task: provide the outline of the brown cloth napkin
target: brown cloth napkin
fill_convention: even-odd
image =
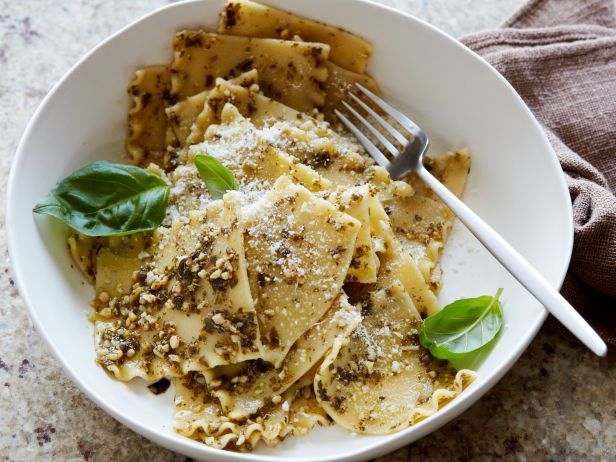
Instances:
[[[462,42],[490,62],[515,88],[543,126],[566,175],[574,213],[574,245],[572,259],[561,293],[586,318],[608,343],[616,345],[616,68],[616,18],[613,0],[531,0],[497,30],[479,33],[461,38]]]

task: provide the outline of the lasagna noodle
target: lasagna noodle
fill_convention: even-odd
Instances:
[[[440,281],[432,278],[433,271],[440,258],[441,251],[450,232],[455,217],[449,209],[439,200],[432,199],[428,197],[416,195],[408,198],[392,201],[387,204],[391,211],[391,224],[400,243],[401,250],[412,259],[420,270],[424,279],[434,292],[438,292]]]
[[[204,142],[204,132],[214,124],[229,125],[237,119],[239,124],[241,119],[236,112],[250,119],[256,130],[247,122],[243,122],[245,127],[250,127],[251,132],[245,131],[247,140],[257,137],[281,151],[290,154],[291,161],[302,175],[294,175],[296,181],[314,191],[331,188],[332,183],[353,185],[362,182],[374,181],[382,194],[386,191],[389,198],[392,193],[403,197],[412,194],[412,189],[405,183],[400,181],[392,182],[385,170],[379,167],[373,166],[367,158],[359,154],[357,145],[348,142],[338,135],[325,124],[276,101],[238,85],[219,79],[214,90],[210,93],[214,100],[214,104],[206,104],[202,113],[197,117],[187,142],[189,144]],[[222,136],[229,140],[221,126],[212,130],[205,141]],[[245,151],[254,145],[236,142],[235,150]],[[213,152],[220,151],[209,143],[207,148]],[[227,115],[223,123],[222,112],[226,109]],[[237,111],[227,108],[232,103]]]
[[[334,121],[338,120],[333,114],[333,110],[341,107],[341,101],[349,101],[348,92],[359,94],[359,90],[356,85],[358,83],[379,96],[382,93],[376,81],[366,74],[358,73],[344,68],[328,60],[325,64],[328,70],[328,79],[325,88],[325,104],[322,110]]]
[[[343,343],[360,322],[361,317],[358,309],[347,302],[346,295],[340,295],[323,318],[302,335],[292,347],[278,368],[268,368],[264,371],[258,367],[246,366],[240,375],[236,377],[234,381],[229,381],[214,392],[226,413],[232,419],[242,419],[254,414],[267,405],[278,400],[281,395],[309,371],[335,343]]]
[[[125,327],[122,320],[105,318],[96,316],[94,320],[94,330],[95,344],[97,351],[97,362],[117,379],[123,381],[130,381],[137,377],[150,381],[157,381],[165,377],[179,377],[183,375],[180,365],[154,354],[154,348],[158,348],[162,343],[157,341],[154,334],[139,335],[136,331]],[[130,349],[140,349],[134,356],[128,357]],[[117,356],[117,351],[127,351],[121,358]],[[150,340],[154,342],[152,346],[148,345]],[[166,338],[171,338],[167,331]]]
[[[412,299],[416,307],[423,313],[430,315],[438,312],[440,308],[436,296],[424,278],[416,263],[402,248],[392,228],[389,216],[378,198],[374,197],[370,202],[370,215],[374,246],[380,253],[381,264],[380,277],[387,280],[399,279]]]
[[[107,306],[105,302],[108,298],[121,297],[131,292],[133,281],[133,273],[141,267],[141,261],[137,256],[146,248],[146,240],[143,233],[119,237],[99,238],[89,238],[79,235],[73,237],[81,244],[80,251],[87,251],[87,255],[90,257],[95,281],[95,308],[101,309]],[[81,261],[85,257],[80,257]]]
[[[97,254],[101,246],[101,238],[97,238],[84,235],[77,233],[72,233],[67,239],[67,244],[72,258],[78,268],[90,284],[95,284],[96,266],[96,262]]]
[[[134,77],[129,86],[128,91],[133,103],[131,108],[128,112],[128,136],[126,142],[126,150],[131,163],[139,165],[146,165],[151,162],[164,164],[167,151],[167,146],[175,144],[175,136],[172,129],[169,125],[165,113],[165,109],[170,103],[171,75],[168,66],[152,66],[137,70]]]
[[[132,292],[128,295],[112,298],[108,307],[99,309],[96,322],[98,361],[121,380],[128,380],[137,376],[152,380],[167,376],[178,376],[194,370],[201,370],[223,364],[230,364],[260,357],[260,347],[257,319],[249,288],[244,257],[243,230],[238,216],[240,199],[237,194],[227,194],[223,200],[212,202],[205,211],[192,213],[188,223],[176,222],[170,231],[156,234],[151,245],[152,261],[141,268],[133,279]],[[118,314],[118,319],[104,319],[104,309]]]
[[[457,377],[449,370],[441,367],[420,347],[417,334],[421,326],[421,318],[401,283],[395,281],[389,285],[372,292],[362,304],[363,320],[351,337],[350,342],[332,350],[324,360],[315,378],[315,390],[320,403],[335,422],[352,431],[369,434],[385,434],[402,430],[421,418],[425,417],[456,395],[474,379],[474,373],[464,370],[459,372]],[[429,401],[436,401],[434,406],[420,406]]]
[[[311,118],[279,121],[268,125],[264,130],[270,143],[297,159],[297,161],[311,168],[332,184],[338,186],[352,186],[365,183],[370,184],[371,191],[386,199],[393,197],[407,197],[413,195],[413,188],[407,183],[403,181],[392,181],[386,170],[373,162],[354,141],[350,141],[335,132],[328,123]]]
[[[414,197],[397,200],[387,204],[392,210],[392,225],[405,253],[411,256],[426,281],[434,292],[438,293],[441,284],[440,271],[438,264],[442,250],[452,228],[455,216],[425,184],[413,174],[408,177],[408,181],[412,184],[416,192]],[[426,158],[426,165],[437,178],[451,191],[459,197],[462,195],[470,169],[470,157],[466,149],[454,153]]]
[[[177,393],[175,401],[176,409],[174,420],[174,429],[180,434],[203,442],[212,447],[242,450],[252,450],[260,440],[271,446],[275,446],[289,435],[297,436],[306,434],[316,425],[327,425],[332,421],[318,404],[314,395],[311,384],[314,379],[314,370],[304,378],[282,394],[280,402],[265,409],[257,415],[241,421],[231,420],[225,415],[217,401],[207,391],[201,384],[195,387],[194,378],[187,377],[175,380]]]
[[[370,177],[370,167],[374,164],[370,159],[360,154],[361,150],[356,144],[347,142],[333,131],[327,124],[311,119],[292,122],[288,121],[276,122],[270,126],[268,131],[275,146],[293,156],[301,163],[309,166],[333,184],[340,185],[353,185],[366,182]]]
[[[204,369],[200,365],[211,367],[223,364],[232,364],[258,357],[260,349],[257,320],[248,281],[244,251],[243,229],[240,214],[241,195],[233,192],[226,194],[223,199],[211,202],[204,211],[191,212],[188,223],[176,222],[168,235],[159,243],[155,243],[154,259],[159,266],[170,259],[176,275],[171,281],[170,296],[174,297],[172,303],[166,303],[164,308],[170,311],[168,316],[176,318],[177,331],[181,344],[186,344],[191,355],[186,361],[189,365],[188,370]],[[194,300],[190,300],[190,293],[194,291]],[[183,299],[181,305],[176,297]]]
[[[369,206],[370,194],[368,185],[363,185],[335,191],[331,194],[327,193],[327,200],[340,210],[350,215],[361,223],[360,230],[356,239],[354,253],[346,276],[346,280],[355,282],[366,283],[372,283],[376,281],[379,264],[378,257],[374,251],[372,243],[370,219]]]
[[[470,155],[468,149],[462,149],[454,152],[449,152],[445,154],[426,157],[424,163],[427,169],[445,186],[453,193],[460,198],[464,191],[468,175],[470,172]],[[413,186],[416,190],[418,195],[438,199],[432,190],[415,174],[410,174],[407,179]]]
[[[245,251],[251,290],[255,300],[264,352],[263,358],[278,367],[294,342],[327,312],[340,291],[350,264],[360,223],[350,216],[337,210],[329,202],[318,198],[303,187],[294,183],[286,176],[277,180],[272,190],[266,193],[245,217],[246,236]]]
[[[227,3],[219,21],[218,32],[222,34],[231,34],[252,37],[275,38],[283,38],[288,39],[298,35],[304,41],[325,43],[331,47],[330,60],[344,68],[357,73],[364,73],[372,51],[372,46],[365,40],[342,29],[315,21],[299,17],[293,14],[247,0],[234,0]]]
[[[174,41],[174,60],[171,66],[171,93],[180,99],[189,97],[213,86],[217,77],[231,78],[253,68],[258,71],[261,88],[266,95],[300,111],[311,111],[314,107],[323,105],[325,96],[319,86],[327,80],[327,69],[323,64],[329,53],[329,46],[317,43],[308,43],[271,39],[259,39],[228,35],[221,35],[197,31],[184,31],[176,34]]]
[[[224,107],[225,103],[232,103],[244,117],[249,118],[256,127],[263,127],[265,123],[274,120],[296,120],[309,117],[308,116],[261,94],[254,88],[245,88],[223,79],[217,79],[216,85],[210,94],[202,110],[196,117],[186,140],[187,145],[202,142],[205,132],[210,125],[220,123],[221,117],[221,112]]]
[[[205,90],[187,98],[166,109],[166,114],[177,138],[181,146],[184,145],[191,132],[194,123],[199,115],[203,110],[206,103],[211,97],[216,98],[221,98],[221,94],[224,96],[224,90],[220,92],[219,89],[220,84],[218,80],[216,86],[211,90]],[[253,69],[227,82],[229,85],[236,86],[240,88],[248,88],[257,83],[258,76],[257,71]]]
[[[117,253],[108,247],[104,247],[99,250],[97,254],[96,265],[97,266],[95,288],[98,302],[102,294],[112,297],[120,297],[131,292],[132,285],[133,281],[132,277],[134,272],[140,269],[141,262],[136,255],[126,255],[126,252]],[[105,295],[101,297],[106,298]]]
[[[210,126],[204,137],[203,143],[189,147],[189,157],[199,154],[211,155],[232,171],[242,190],[253,194],[270,190],[278,178],[284,175],[290,176],[298,183],[313,191],[319,191],[332,185],[311,168],[300,163],[295,159],[284,152],[271,145],[251,121],[243,117],[235,106],[227,102],[221,112],[221,119],[220,124]]]

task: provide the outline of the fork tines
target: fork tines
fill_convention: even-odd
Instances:
[[[427,145],[427,138],[425,134],[413,121],[369,90],[357,82],[357,87],[366,98],[408,132],[408,136],[404,135],[376,111],[354,93],[348,92],[349,97],[355,105],[363,110],[365,114],[374,120],[398,143],[402,146],[402,150],[398,149],[392,142],[349,102],[341,101],[344,107],[391,155],[395,158],[407,149],[410,145],[415,143]],[[390,170],[392,162],[383,154],[373,141],[344,114],[340,110],[334,109],[335,114],[345,126],[358,140],[379,165]]]

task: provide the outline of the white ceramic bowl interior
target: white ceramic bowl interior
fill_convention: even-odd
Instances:
[[[160,444],[195,458],[212,461],[247,460],[363,460],[391,451],[429,433],[461,413],[487,391],[508,370],[530,342],[545,318],[545,311],[458,223],[442,259],[445,273],[440,300],[444,304],[461,297],[494,293],[499,286],[504,288],[505,327],[495,347],[476,364],[480,378],[459,397],[435,415],[401,433],[381,437],[353,436],[338,426],[317,429],[306,437],[289,439],[274,449],[260,446],[252,455],[214,450],[176,434],[172,431],[172,392],[154,397],[141,382],[127,384],[112,380],[94,362],[92,329],[85,316],[93,291],[72,266],[64,241],[65,227],[46,217],[33,217],[32,207],[61,177],[98,158],[120,159],[126,127],[127,84],[137,67],[171,61],[171,36],[180,29],[204,27],[213,30],[225,0],[207,0],[175,4],[150,14],[106,40],[72,68],[44,100],[25,132],[12,167],[9,186],[7,222],[10,252],[18,285],[38,329],[75,383],[100,406],[124,424]],[[428,131],[437,150],[470,147],[474,159],[464,200],[519,250],[555,287],[560,285],[568,265],[572,243],[572,220],[567,190],[559,164],[540,127],[516,93],[496,71],[457,42],[422,21],[379,5],[359,0],[267,0],[272,5],[339,26],[365,37],[375,45],[370,70],[390,99],[404,103],[411,117]]]

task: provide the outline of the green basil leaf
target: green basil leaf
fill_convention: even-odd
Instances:
[[[477,351],[489,343],[498,333],[502,326],[502,310],[499,298],[503,289],[499,289],[494,296],[483,296],[475,298],[458,300],[448,305],[439,312],[425,319],[420,332],[420,343],[431,352],[434,357],[441,359],[459,359]]]
[[[237,190],[238,188],[232,172],[223,165],[214,157],[207,155],[195,155],[194,160],[195,164],[206,186],[211,197],[216,200],[221,198],[228,190]]]
[[[56,184],[55,188],[38,204],[34,207],[33,212],[50,215],[62,221],[77,232],[90,236],[118,236],[153,230],[163,221],[170,191],[169,187],[162,178],[144,169],[130,165],[105,161],[96,161],[74,172]]]

